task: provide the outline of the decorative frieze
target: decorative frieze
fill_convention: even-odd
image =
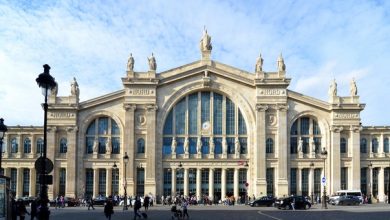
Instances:
[[[135,111],[136,107],[136,105],[134,104],[124,104],[123,107],[126,111]]]
[[[285,89],[262,89],[259,91],[260,95],[267,96],[284,96],[286,93]]]
[[[128,91],[130,95],[137,96],[153,96],[154,94],[154,90],[150,89],[140,88],[136,88],[138,89],[129,89],[129,91]]]
[[[76,116],[76,114],[75,113],[67,112],[52,112],[48,114],[48,118],[55,118],[53,119],[64,118],[68,119],[71,118],[75,118]]]
[[[335,119],[357,119],[359,118],[359,114],[357,113],[335,113],[334,116]]]

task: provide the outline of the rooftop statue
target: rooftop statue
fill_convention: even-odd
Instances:
[[[151,56],[151,57],[148,58],[149,68],[149,70],[156,71],[157,66],[155,56],[154,58],[153,52]]]
[[[262,70],[263,63],[263,59],[261,55],[262,54],[260,54],[256,61],[255,72],[261,72]]]
[[[207,34],[207,30],[205,29],[204,28],[203,36],[200,42],[200,47],[201,51],[210,51],[212,50],[211,37]]]
[[[278,72],[282,72],[286,70],[286,68],[283,57],[282,58],[282,54],[281,53],[279,57],[278,58],[278,62],[277,60],[278,66]]]
[[[352,79],[350,83],[350,95],[353,96],[357,96],[357,87],[356,83],[354,79]]]
[[[132,53],[130,53],[130,55],[128,59],[127,66],[127,71],[133,71],[134,67],[134,59],[132,55]]]
[[[334,78],[330,85],[328,93],[328,95],[332,97],[333,96],[337,96],[337,84],[335,80]]]
[[[74,77],[72,82],[71,83],[71,95],[78,96],[79,96],[79,87],[75,77]]]

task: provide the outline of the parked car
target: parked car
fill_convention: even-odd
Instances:
[[[80,201],[78,199],[70,197],[64,197],[65,206],[71,207],[80,206]]]
[[[274,206],[278,208],[279,209],[293,209],[293,205],[294,205],[294,209],[307,209],[311,208],[311,204],[310,201],[303,196],[289,196],[291,197],[287,197],[279,199],[275,201]]]
[[[340,190],[335,193],[335,194],[330,197],[329,202],[330,204],[334,204],[335,202],[335,200],[337,200],[342,196],[353,196],[358,198],[361,205],[363,202],[363,198],[362,194],[360,190]]]
[[[273,205],[275,201],[275,198],[271,196],[265,196],[261,197],[261,198],[251,202],[248,204],[252,207],[265,206],[269,206],[268,207]]]
[[[330,200],[330,204],[335,205],[358,205],[360,204],[360,200],[359,197],[350,195],[346,195],[348,196],[339,196],[338,198]]]
[[[107,197],[105,196],[99,196],[94,199],[93,200],[93,205],[99,205],[97,206],[102,205],[104,206],[107,200]]]

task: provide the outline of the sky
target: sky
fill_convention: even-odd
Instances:
[[[257,56],[261,53],[264,60],[263,71],[276,71],[276,59],[282,53],[286,64],[287,76],[292,79],[289,89],[324,101],[328,101],[328,90],[331,80],[335,79],[338,85],[338,96],[349,96],[349,84],[353,77],[356,81],[361,102],[367,104],[360,117],[364,126],[375,126],[390,125],[390,99],[389,89],[390,79],[390,1],[361,1],[357,0],[315,1],[250,1],[219,1],[209,0],[179,1],[168,0],[154,1],[121,0],[115,1],[88,1],[0,0],[0,117],[4,118],[6,125],[43,126],[43,112],[41,104],[45,100],[35,80],[43,70],[43,64],[50,64],[51,74],[59,84],[58,95],[67,97],[70,93],[70,83],[75,76],[80,88],[80,102],[123,89],[121,79],[125,74],[128,56],[131,52],[135,60],[134,71],[148,71],[147,58],[153,52],[157,62],[157,73],[165,71],[200,59],[199,42],[205,26],[212,39],[212,59],[253,73]]]

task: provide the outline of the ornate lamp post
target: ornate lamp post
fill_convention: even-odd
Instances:
[[[6,125],[4,125],[4,119],[2,118],[0,118],[0,171],[2,168],[2,154],[3,150],[2,147],[3,141],[5,134],[7,131],[8,130]],[[1,173],[0,176],[5,174]]]
[[[324,163],[324,175],[323,180],[324,178],[323,183],[323,190],[322,207],[323,209],[327,209],[326,192],[326,164],[327,152],[325,148],[324,147],[321,153],[322,157],[323,155]]]
[[[47,206],[48,202],[49,202],[48,198],[47,185],[46,177],[47,177],[46,159],[47,147],[47,113],[48,109],[47,98],[52,89],[56,87],[56,83],[54,78],[49,73],[51,67],[47,64],[43,65],[44,72],[40,74],[36,80],[37,83],[42,90],[42,94],[45,96],[45,101],[43,105],[44,109],[44,137],[43,150],[41,164],[42,169],[41,170],[42,178],[40,178],[40,184],[41,188],[40,193],[40,200],[41,204],[40,213],[40,219],[43,220],[49,219],[50,212]]]
[[[311,202],[313,205],[314,201],[314,188],[312,188],[311,191]],[[311,178],[313,181],[314,177],[314,169],[313,171],[314,167],[314,163],[312,161],[310,164],[311,170],[313,170],[312,175],[313,173],[313,176]]]
[[[118,168],[115,162],[114,161],[113,169],[115,173],[114,179],[116,183],[117,180],[117,175],[116,171]],[[115,187],[112,187],[113,191],[112,193],[114,196],[116,192],[117,193],[114,188]]]
[[[126,172],[127,165],[129,161],[129,155],[128,157],[127,152],[125,152],[125,156],[123,157],[124,167],[124,205],[123,210],[128,210],[127,203],[127,179],[126,175],[127,176]]]

